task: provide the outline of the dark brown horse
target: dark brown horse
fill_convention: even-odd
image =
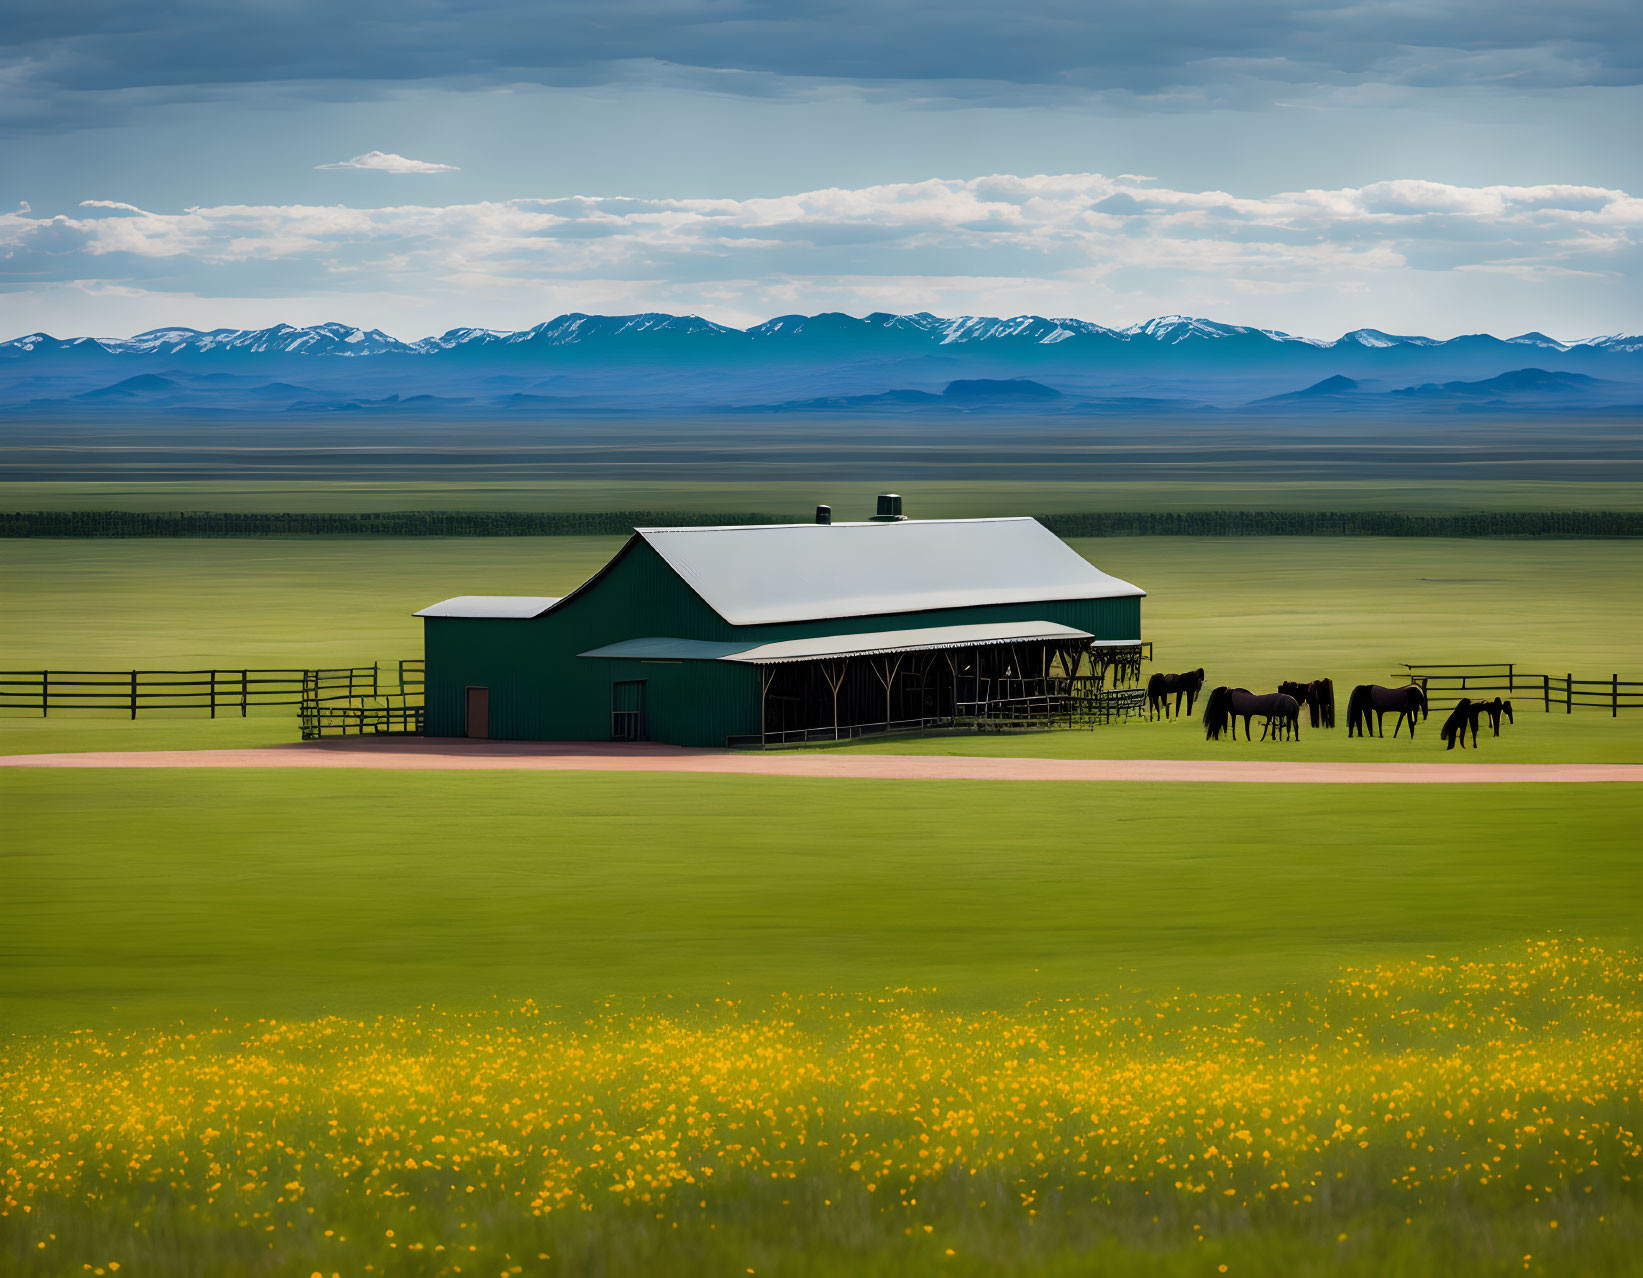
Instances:
[[[1420,686],[1412,684],[1394,689],[1376,685],[1360,685],[1354,688],[1348,702],[1347,712],[1349,737],[1356,735],[1384,735],[1384,714],[1396,713],[1394,738],[1406,718],[1413,738],[1417,716],[1424,718],[1428,713],[1426,694]]]
[[[1294,697],[1283,693],[1255,694],[1246,689],[1221,686],[1209,693],[1203,718],[1207,740],[1218,740],[1223,732],[1230,729],[1233,741],[1237,739],[1237,719],[1241,717],[1244,721],[1246,739],[1251,738],[1250,725],[1252,717],[1263,717],[1264,723],[1262,740],[1266,739],[1269,732],[1275,741],[1282,735],[1299,736],[1299,704]]]
[[[1147,695],[1149,718],[1170,717],[1169,697],[1174,694],[1174,714],[1180,716],[1184,696],[1186,713],[1191,715],[1197,695],[1202,691],[1206,671],[1200,668],[1194,671],[1181,673],[1156,673],[1148,680]]]
[[[1472,701],[1463,697],[1456,705],[1440,730],[1440,736],[1446,741],[1448,750],[1455,749],[1457,741],[1464,750],[1466,733],[1470,730],[1473,748],[1477,747],[1478,730],[1482,719],[1488,717],[1495,737],[1500,735],[1500,722],[1503,715],[1508,722],[1515,722],[1510,702],[1497,697],[1492,702]]]
[[[1278,691],[1294,697],[1303,706],[1309,709],[1311,726],[1315,728],[1335,728],[1335,698],[1332,680],[1324,678],[1308,682],[1284,681],[1278,685]]]

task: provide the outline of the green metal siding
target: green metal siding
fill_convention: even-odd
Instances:
[[[721,746],[727,737],[759,732],[760,677],[757,668],[728,662],[648,662],[578,657],[579,653],[622,640],[650,636],[756,643],[888,629],[1023,620],[1046,620],[1079,628],[1105,640],[1140,638],[1139,598],[1053,601],[737,627],[717,615],[645,542],[634,538],[605,570],[573,597],[544,617],[524,620],[425,618],[427,733],[432,736],[463,736],[464,688],[479,685],[490,689],[490,736],[520,740],[604,740],[610,737],[611,685],[620,680],[644,679],[650,739],[684,745]]]

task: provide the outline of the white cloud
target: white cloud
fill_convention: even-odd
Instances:
[[[1440,304],[1452,329],[1469,332],[1502,324],[1503,288],[1516,288],[1525,311],[1564,297],[1572,328],[1638,326],[1635,276],[1643,258],[1643,200],[1615,189],[1569,185],[1467,187],[1418,179],[1257,195],[1166,188],[1144,178],[1085,173],[990,176],[823,189],[756,198],[657,199],[574,195],[446,205],[224,205],[158,213],[117,201],[88,201],[77,216],[0,213],[0,261],[14,288],[93,283],[192,294],[336,299],[332,314],[356,321],[355,300],[388,295],[424,300],[413,310],[463,323],[531,322],[516,307],[687,309],[742,321],[794,309],[1056,312],[1116,323],[1170,311],[1205,313],[1325,336],[1333,325],[1438,329]],[[1535,314],[1520,326],[1553,328],[1556,317]]]
[[[373,150],[344,161],[315,165],[317,170],[341,170],[346,169],[365,170],[397,174],[428,174],[458,171],[458,166],[412,159],[393,153]]]

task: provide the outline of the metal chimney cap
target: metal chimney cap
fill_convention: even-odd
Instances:
[[[894,493],[880,493],[877,498],[877,512],[873,517],[874,521],[890,522],[902,520],[906,517],[902,514],[902,498],[900,494]]]

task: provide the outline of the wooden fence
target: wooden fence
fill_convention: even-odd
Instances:
[[[75,712],[136,718],[141,714],[199,712],[208,717],[247,716],[254,710],[337,702],[394,694],[411,694],[420,702],[422,691],[421,660],[353,667],[317,669],[155,670],[90,671],[68,670],[0,671],[0,714],[42,716]]]
[[[1545,713],[1560,709],[1567,714],[1576,709],[1608,709],[1614,718],[1623,710],[1643,709],[1643,681],[1621,681],[1616,673],[1607,678],[1577,679],[1571,672],[1560,674],[1531,673],[1518,669],[1514,663],[1457,664],[1405,663],[1399,678],[1422,685],[1432,706],[1451,706],[1461,698],[1490,699],[1498,696],[1513,700],[1517,709],[1539,703]]]
[[[330,737],[365,735],[421,735],[424,719],[424,662],[420,659],[399,661],[396,666],[381,670],[370,692],[342,697],[328,696],[322,671],[311,671],[298,712],[301,738],[306,741]]]

